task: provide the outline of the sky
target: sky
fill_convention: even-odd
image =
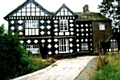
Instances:
[[[41,5],[46,9],[51,12],[55,12],[61,7],[63,3],[68,7],[74,12],[82,12],[83,10],[83,6],[86,4],[90,5],[89,6],[89,11],[92,12],[99,12],[98,5],[103,1],[101,0],[34,0],[37,2]],[[3,24],[4,24],[6,28],[8,25],[7,21],[6,21],[3,19],[6,15],[12,11],[20,5],[26,1],[27,0],[0,0],[0,25]]]

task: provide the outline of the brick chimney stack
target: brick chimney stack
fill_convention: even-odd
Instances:
[[[83,12],[89,12],[89,7],[86,3],[86,5],[84,5],[83,10]]]

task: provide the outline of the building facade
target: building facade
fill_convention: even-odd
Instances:
[[[41,6],[40,4],[33,0],[28,0],[11,12],[6,16],[3,18],[8,21],[9,27],[8,25],[8,29],[13,31],[13,35],[17,31],[21,40],[20,42],[25,44],[26,45],[26,49],[32,51],[33,54],[41,54],[39,53],[46,55],[62,55],[60,56],[69,55],[73,55],[83,53],[87,53],[98,52],[98,44],[105,34],[106,35],[111,35],[111,20],[108,19],[103,16],[99,13],[89,12],[89,6],[87,5],[84,6],[83,11],[85,12],[74,12],[71,10],[64,4],[55,12],[50,12]]]

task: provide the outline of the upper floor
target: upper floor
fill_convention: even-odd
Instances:
[[[20,36],[32,37],[30,36],[36,37],[41,36],[45,36],[49,37],[54,36],[58,37],[59,36],[77,36],[76,33],[77,33],[79,28],[79,32],[80,30],[82,35],[82,31],[84,32],[86,33],[83,33],[88,35],[93,33],[93,31],[99,32],[102,33],[106,33],[111,30],[111,26],[107,24],[111,24],[111,20],[108,19],[103,16],[99,13],[90,12],[89,10],[89,6],[87,5],[86,4],[83,8],[83,12],[74,12],[70,9],[64,4],[55,12],[50,12],[47,10],[42,6],[34,0],[28,0],[22,4],[7,15],[3,18],[6,20],[7,20],[9,25],[8,28],[13,31],[13,35],[15,31],[16,33],[17,31]],[[83,24],[80,22],[83,21]],[[79,25],[78,29],[77,26],[77,25]],[[88,25],[88,28],[85,26]],[[85,21],[85,23],[84,25],[84,21]],[[86,22],[90,22],[88,23],[86,23]],[[89,32],[86,32],[87,31]]]

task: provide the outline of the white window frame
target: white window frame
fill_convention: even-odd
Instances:
[[[39,21],[40,20],[26,20],[25,23],[25,28],[38,28],[39,26],[38,27]]]
[[[110,42],[110,48],[114,50],[114,51],[118,51],[118,44],[116,40],[115,39],[111,39]],[[111,50],[110,49],[110,51],[111,51]]]
[[[81,50],[89,50],[89,48],[88,43],[81,43]]]
[[[103,23],[99,23],[99,30],[105,30],[105,24]]]
[[[25,34],[26,36],[31,35],[39,35],[39,20],[26,20],[25,23]]]
[[[66,19],[63,19],[59,20],[60,31],[68,31],[68,20]],[[65,28],[66,28],[66,29],[65,30]]]
[[[59,53],[69,53],[69,40],[67,39],[59,39]]]
[[[26,50],[30,50],[32,53],[33,54],[40,54],[40,52],[39,45],[26,45]]]

